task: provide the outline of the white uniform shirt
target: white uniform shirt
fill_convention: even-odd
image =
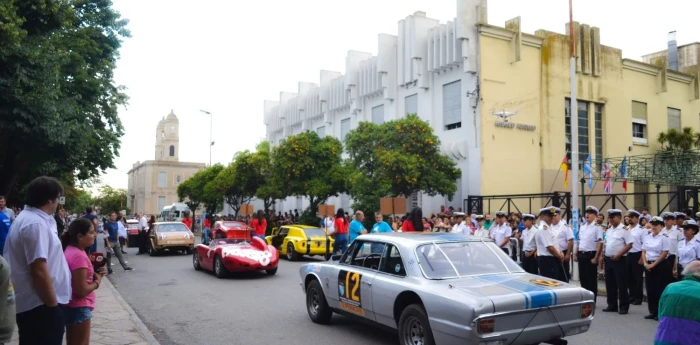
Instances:
[[[625,227],[623,223],[620,223],[617,227],[613,228],[612,226],[607,230],[605,238],[605,256],[612,257],[616,255],[627,245],[633,243],[633,237],[631,232]],[[627,256],[626,252],[623,256]]]
[[[479,237],[485,238],[489,238],[489,230],[485,229],[483,226],[476,231],[475,230],[474,236]]]
[[[655,235],[652,233],[645,236],[643,240],[642,250],[646,251],[646,261],[656,261],[660,256],[663,251],[669,251],[669,242],[667,236],[662,234]]]
[[[335,233],[335,227],[334,222],[330,217],[326,217],[324,220],[324,224],[327,232],[329,234],[331,234]]]
[[[500,226],[497,226],[495,230],[494,228],[493,238],[497,245],[501,246],[500,245],[505,239],[512,236],[512,229],[509,224],[505,223]],[[509,244],[509,242],[508,242],[501,248],[507,248]]]
[[[561,221],[557,224],[551,226],[557,241],[558,245],[558,249],[561,251],[568,250],[568,241],[574,238],[572,230],[565,222]]]
[[[601,226],[594,222],[590,223],[586,223],[581,226],[579,230],[579,235],[578,252],[587,252],[596,251],[598,243],[602,242],[603,238],[603,230]]]
[[[678,263],[683,266],[687,265],[693,261],[700,260],[700,242],[696,239],[692,239],[688,242],[684,239],[679,242],[678,249]]]
[[[118,236],[121,237],[126,238],[127,236],[127,230],[123,223],[120,221],[117,222],[118,228]]]
[[[677,255],[679,243],[685,239],[682,230],[678,229],[675,225],[669,230],[664,227],[662,233],[668,236],[670,248],[669,255]]]
[[[145,216],[142,216],[139,222],[138,226],[139,230],[144,231],[142,230],[147,230],[148,224],[148,222]]]
[[[451,232],[451,233],[458,234],[469,235],[470,234],[470,230],[467,226],[465,221],[463,221],[459,224],[455,224],[452,229]]]
[[[57,228],[54,218],[39,209],[25,206],[25,208],[15,220],[7,237],[3,256],[10,266],[11,279],[16,295],[16,313],[28,311],[44,304],[34,288],[29,265],[40,259],[45,259],[58,304],[66,304],[70,301],[72,292],[71,287],[71,273],[65,258],[60,240],[56,234]]]
[[[537,256],[553,256],[547,248],[553,245],[556,249],[556,239],[550,228],[546,225],[542,227],[542,228],[535,232],[534,238],[537,251]]]
[[[521,233],[521,239],[523,242],[523,251],[525,252],[532,251],[536,249],[536,245],[534,241],[530,241],[531,235],[532,237],[535,233],[535,229],[537,229],[533,226],[532,228],[525,228]]]
[[[629,253],[634,253],[641,252],[643,243],[646,237],[649,233],[648,233],[647,229],[641,228],[638,223],[637,226],[633,227],[629,230],[631,232],[633,239],[633,245],[632,249],[630,249]]]

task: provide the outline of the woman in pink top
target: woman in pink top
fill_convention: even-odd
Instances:
[[[70,225],[68,231],[63,234],[61,238],[67,263],[71,272],[72,280],[72,297],[68,304],[62,306],[66,327],[66,345],[88,345],[90,341],[90,334],[92,311],[95,306],[95,290],[100,287],[101,280],[106,272],[106,267],[102,267],[99,273],[95,272],[92,264],[85,250],[93,244],[97,235],[91,220],[80,218],[73,221]]]

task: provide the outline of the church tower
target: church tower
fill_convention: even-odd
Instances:
[[[156,133],[155,160],[160,161],[172,161],[176,162],[179,161],[179,120],[171,109],[170,114],[159,121]]]

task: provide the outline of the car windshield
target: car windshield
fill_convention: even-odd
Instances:
[[[241,244],[245,242],[250,242],[246,239],[227,238],[224,238],[220,239],[216,239],[211,241],[210,246],[213,247],[218,245],[233,244]]]
[[[183,224],[182,223],[179,223],[175,224],[162,224],[158,226],[158,231],[161,232],[173,232],[188,231],[187,227]]]
[[[470,275],[493,274],[513,272],[525,272],[492,242],[466,242],[449,242],[425,244],[418,247],[416,251],[420,266],[428,279],[440,279],[455,278]]]
[[[323,229],[317,228],[306,228],[308,229],[304,229],[304,232],[307,237],[326,237],[326,233]]]
[[[227,221],[222,223],[223,226],[228,228],[232,228],[234,229],[238,228],[240,229],[245,227],[245,225],[244,224],[240,222]]]

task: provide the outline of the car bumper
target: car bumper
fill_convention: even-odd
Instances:
[[[193,249],[195,244],[195,240],[187,240],[185,241],[172,241],[168,243],[158,243],[154,245],[154,248],[158,250],[163,249],[168,249],[173,248],[184,249],[188,248]]]
[[[232,259],[224,258],[223,263],[227,270],[231,272],[250,272],[264,270],[268,270],[273,269],[277,267],[279,262],[277,261],[272,262],[272,260],[269,265],[264,266],[256,262],[248,262],[241,260]]]

